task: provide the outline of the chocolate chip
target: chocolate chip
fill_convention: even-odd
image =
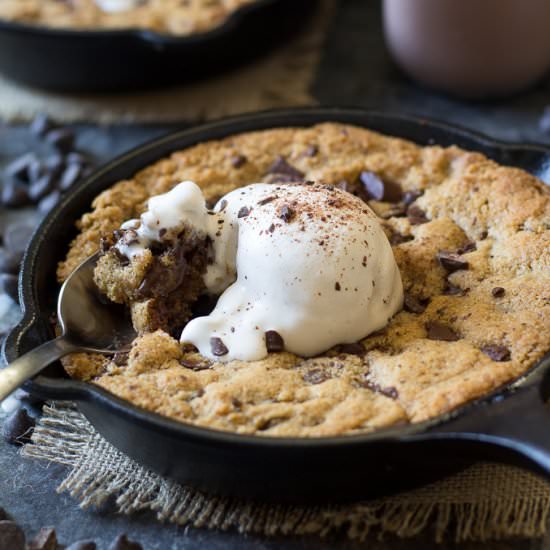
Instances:
[[[117,537],[110,546],[108,550],[143,550],[142,545],[136,542],[129,540],[126,534],[122,534]]]
[[[383,387],[376,383],[374,383],[368,380],[362,381],[360,385],[376,393],[378,393],[394,400],[398,398],[398,391],[394,386]]]
[[[407,211],[407,215],[410,225],[418,225],[423,224],[429,222],[429,220],[426,216],[425,212],[416,205],[413,204],[408,207]]]
[[[402,198],[402,190],[399,184],[390,180],[382,180],[378,175],[373,172],[367,171],[360,172],[359,178],[369,199],[373,199],[378,201],[393,202],[399,202]]]
[[[186,368],[196,371],[206,370],[211,368],[212,364],[205,360],[198,360],[198,361],[187,359],[180,360],[180,364]]]
[[[10,162],[4,169],[4,173],[7,178],[11,178],[27,182],[29,181],[29,169],[31,165],[37,160],[36,156],[32,153],[26,153]]]
[[[240,208],[237,215],[238,218],[242,218],[246,217],[250,214],[250,210],[248,207],[244,206]]]
[[[396,232],[392,232],[392,233],[389,240],[392,245],[397,245],[408,242],[414,240],[414,236],[410,235],[404,235],[400,233]]]
[[[304,156],[309,157],[313,157],[317,155],[319,150],[318,146],[314,144],[308,146],[304,152]]]
[[[128,352],[118,352],[116,353],[115,353],[112,360],[115,365],[120,366],[125,366],[128,364],[129,354]]]
[[[276,352],[280,352],[284,351],[284,340],[280,334],[276,331],[272,330],[268,330],[265,334],[266,346],[268,352],[271,353]]]
[[[443,290],[443,294],[446,295],[464,296],[469,290],[469,288],[462,289],[461,287],[455,286],[451,284],[447,281]]]
[[[16,255],[9,251],[4,247],[0,247],[0,273],[18,274],[20,263],[20,256]]]
[[[2,433],[3,436],[6,441],[13,444],[23,444],[29,442],[35,423],[34,419],[30,416],[24,408],[19,408],[8,417],[4,423]]]
[[[481,347],[481,351],[488,356],[493,360],[497,362],[502,362],[509,361],[511,357],[510,350],[505,346],[494,344],[488,344]]]
[[[54,527],[43,527],[34,538],[28,546],[28,550],[57,550],[58,543],[56,533]]]
[[[319,384],[331,378],[324,372],[320,369],[313,369],[306,372],[303,376],[303,380],[311,384]]]
[[[409,294],[405,294],[404,299],[404,309],[409,312],[417,314],[420,314],[424,312],[427,306],[427,300],[420,299],[414,296]]]
[[[273,233],[275,229],[275,225],[273,224],[271,224],[268,229],[269,234],[270,233]]]
[[[271,202],[277,198],[275,195],[271,195],[259,201],[258,202],[257,204],[261,206],[262,206]]]
[[[461,338],[448,326],[436,321],[426,322],[425,327],[427,331],[427,335],[428,339],[434,340],[445,341],[456,341]]]
[[[221,356],[226,355],[229,351],[220,337],[211,337],[210,340],[211,351],[214,356]]]
[[[491,292],[492,296],[496,298],[501,297],[505,295],[505,289],[502,287],[494,287]]]
[[[476,250],[477,246],[475,242],[469,241],[471,242],[468,242],[457,250],[457,254],[461,254],[460,255],[464,254],[469,253]]]
[[[27,187],[15,179],[6,179],[2,187],[2,191],[0,197],[0,201],[3,206],[15,208],[27,205],[30,201]]]
[[[0,548],[7,550],[25,550],[25,536],[23,530],[15,523],[11,521],[5,520],[0,522]]]
[[[4,244],[7,250],[16,255],[21,256],[25,250],[29,240],[34,232],[35,225],[27,222],[21,222],[19,223],[11,223],[6,229],[4,235]]]
[[[336,282],[334,287],[336,291],[340,291],[341,290],[341,286],[339,282]]]
[[[31,123],[29,128],[32,135],[39,138],[43,138],[47,133],[55,127],[53,122],[46,114],[40,113],[34,117]]]
[[[408,191],[403,194],[402,200],[405,205],[408,206],[410,205],[415,201],[421,196],[422,196],[424,192],[419,190],[415,190],[411,191]]]
[[[55,190],[47,195],[43,198],[42,198],[38,204],[38,210],[44,214],[48,212],[57,205],[61,197],[60,191]]]
[[[452,273],[459,270],[465,270],[469,268],[469,263],[461,259],[459,255],[446,251],[440,251],[435,255],[440,264],[448,273]]]
[[[29,197],[31,201],[36,202],[40,200],[49,193],[53,190],[54,184],[54,179],[51,173],[47,173],[37,179],[30,184],[28,190]]]
[[[289,206],[287,205],[283,205],[281,209],[280,208],[279,217],[288,224],[295,216],[295,211]]]
[[[67,153],[73,149],[75,138],[74,132],[68,128],[60,128],[51,130],[45,135],[46,142],[52,146],[57,150],[62,153]]]
[[[284,157],[278,156],[274,161],[267,171],[268,174],[275,174],[281,176],[286,176],[285,181],[301,181],[305,174],[288,163]]]
[[[0,273],[0,293],[4,293],[11,297],[14,301],[18,302],[18,279],[15,275],[6,273]]]
[[[77,163],[71,163],[67,165],[60,179],[59,186],[60,190],[66,191],[76,183],[80,177],[82,170],[82,166]]]
[[[237,169],[243,166],[247,161],[248,160],[246,156],[240,154],[236,154],[231,157],[230,161],[232,166]]]
[[[365,354],[365,349],[363,345],[359,341],[354,343],[342,344],[339,347],[339,352],[345,354],[361,356]]]
[[[83,541],[78,541],[73,543],[65,548],[65,550],[96,550],[97,546],[96,546],[95,542],[94,542],[90,540],[85,540]]]

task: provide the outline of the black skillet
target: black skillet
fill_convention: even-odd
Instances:
[[[176,422],[138,408],[93,385],[68,379],[58,363],[26,386],[30,392],[44,398],[76,401],[80,409],[103,436],[131,457],[161,473],[208,491],[289,501],[358,499],[384,494],[420,484],[461,468],[475,460],[487,459],[520,465],[550,477],[550,414],[544,404],[549,388],[547,373],[550,366],[550,353],[524,376],[499,391],[425,423],[395,427],[370,434],[315,439],[253,437],[200,428]],[[438,122],[353,109],[311,108],[251,114],[210,123],[156,140],[116,159],[71,191],[47,217],[34,235],[24,258],[20,279],[20,296],[25,311],[24,318],[5,343],[4,353],[8,362],[53,336],[48,320],[54,308],[58,287],[55,280],[56,263],[65,255],[69,241],[75,234],[74,224],[100,191],[173,151],[205,141],[247,131],[284,126],[307,126],[327,120],[358,125],[425,144],[456,145],[481,152],[501,163],[520,167],[550,181],[550,149],[537,146],[504,144],[466,130]]]
[[[283,44],[291,34],[302,26],[306,18],[318,4],[318,0],[257,0],[238,9],[221,25],[209,31],[189,36],[179,36],[138,29],[116,30],[77,30],[52,28],[0,20],[0,71],[15,80],[30,86],[63,92],[99,92],[156,87],[183,82],[215,74],[255,58],[274,46]]]

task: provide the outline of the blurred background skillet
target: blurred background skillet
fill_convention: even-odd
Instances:
[[[107,440],[133,458],[162,474],[207,491],[290,501],[344,500],[377,496],[423,484],[462,468],[473,461],[486,459],[521,465],[550,478],[550,412],[545,403],[550,393],[550,354],[546,354],[528,373],[492,394],[426,422],[399,426],[362,435],[319,438],[286,438],[247,436],[197,427],[175,421],[141,409],[92,384],[69,379],[59,363],[51,366],[25,387],[33,394],[45,398],[77,401],[81,411]],[[303,108],[250,114],[209,123],[163,137],[119,157],[73,188],[44,220],[34,235],[25,255],[19,282],[19,292],[25,316],[5,341],[4,354],[7,363],[53,336],[50,319],[59,289],[55,277],[56,264],[65,254],[69,243],[76,233],[74,222],[87,210],[94,197],[104,189],[174,151],[206,141],[248,131],[287,126],[308,126],[321,122],[334,121],[361,126],[423,144],[454,145],[481,152],[500,163],[519,167],[536,175],[548,183],[550,176],[550,150],[546,147],[498,142],[458,127],[419,118],[399,116],[356,109],[320,108]]]
[[[14,80],[34,87],[65,92],[102,92],[157,87],[189,81],[228,70],[266,53],[269,49],[282,43],[293,33],[299,29],[318,4],[318,0],[257,0],[238,9],[221,25],[207,32],[185,36],[176,36],[138,29],[116,30],[76,30],[52,28],[0,20],[0,71]]]

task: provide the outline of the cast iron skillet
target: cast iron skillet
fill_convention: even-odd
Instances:
[[[185,425],[142,410],[93,385],[68,379],[58,364],[26,386],[31,393],[41,397],[76,401],[80,409],[103,436],[131,457],[163,474],[207,491],[266,498],[282,501],[335,500],[371,497],[420,484],[462,467],[475,460],[486,459],[518,464],[550,478],[550,414],[543,405],[549,390],[550,353],[541,362],[518,380],[490,396],[468,404],[455,411],[424,423],[390,428],[372,434],[313,439],[299,438],[273,438],[245,436]],[[173,151],[208,140],[246,131],[285,126],[306,126],[325,121],[349,123],[409,139],[421,144],[457,145],[482,152],[501,163],[520,167],[550,181],[550,149],[537,146],[504,144],[466,130],[438,122],[361,110],[329,108],[310,108],[252,114],[210,123],[156,140],[114,160],[70,192],[46,218],[33,237],[25,255],[21,272],[19,290],[25,317],[9,336],[3,351],[8,362],[53,336],[48,319],[54,308],[58,287],[55,280],[55,264],[65,255],[69,241],[75,234],[74,223],[100,191]]]
[[[81,30],[59,29],[0,20],[0,70],[8,76],[27,85],[64,92],[93,92],[156,87],[187,81],[222,71],[257,57],[273,46],[283,43],[293,31],[299,28],[317,4],[319,0],[258,0],[236,10],[222,25],[204,33],[187,36],[176,36],[138,29],[118,30]]]

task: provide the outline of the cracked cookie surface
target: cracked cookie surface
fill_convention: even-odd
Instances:
[[[97,250],[101,239],[144,210],[149,196],[166,192],[182,180],[195,180],[210,202],[240,186],[262,181],[275,182],[295,177],[338,185],[364,198],[378,214],[393,247],[406,293],[405,309],[396,315],[385,329],[356,345],[340,346],[319,357],[305,359],[286,353],[271,353],[265,360],[253,362],[210,363],[198,354],[181,348],[177,341],[162,331],[148,332],[137,339],[130,354],[112,358],[76,353],[63,361],[70,376],[93,382],[144,408],[181,421],[234,432],[278,436],[318,436],[359,433],[402,422],[421,421],[450,410],[495,389],[523,373],[548,351],[550,330],[550,193],[541,181],[520,169],[501,166],[480,154],[449,147],[425,147],[351,126],[328,123],[308,128],[284,128],[244,134],[201,144],[175,153],[101,193],[78,223],[80,232],[57,272],[62,282],[80,261]]]

